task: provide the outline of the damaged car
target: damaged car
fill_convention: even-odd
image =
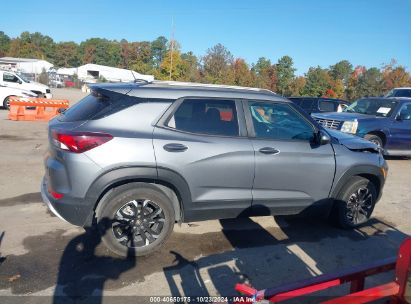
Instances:
[[[388,168],[378,146],[361,138],[325,129],[297,105],[269,90],[230,86],[158,81],[137,81],[133,83],[94,84],[90,95],[49,122],[49,149],[45,159],[45,174],[41,187],[42,199],[57,216],[75,225],[87,227],[96,227],[107,247],[116,254],[126,256],[132,247],[134,255],[147,255],[160,248],[171,234],[175,223],[261,215],[315,214],[331,218],[333,222],[344,228],[353,228],[363,224],[369,219],[382,193]]]

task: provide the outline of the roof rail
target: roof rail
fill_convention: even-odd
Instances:
[[[247,90],[261,92],[268,92],[273,93],[273,92],[267,89],[248,87],[236,86],[230,85],[210,84],[201,83],[189,82],[169,81],[157,81],[159,80],[151,82],[149,83],[155,83],[168,85],[173,86],[181,86],[194,87],[215,88],[238,89],[236,90]]]

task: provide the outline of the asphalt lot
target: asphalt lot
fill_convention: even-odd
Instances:
[[[72,296],[65,303],[89,303],[84,296],[91,295],[100,303],[100,296],[104,294],[103,303],[118,296],[203,295],[235,295],[234,286],[236,282],[247,282],[259,289],[342,269],[395,255],[401,241],[411,234],[411,182],[411,159],[388,159],[390,170],[383,197],[376,207],[373,219],[362,228],[350,231],[337,229],[325,222],[314,219],[269,217],[235,220],[213,221],[176,225],[174,233],[163,249],[151,256],[129,260],[124,260],[110,255],[97,238],[91,236],[82,229],[70,225],[53,216],[41,202],[39,187],[43,173],[43,156],[47,148],[46,122],[15,122],[7,120],[7,111],[0,109],[0,303],[24,301],[14,296],[29,295],[25,300],[34,303],[48,303],[62,295]],[[73,102],[86,95],[75,89],[57,89],[53,92],[56,98],[66,98]],[[380,283],[391,278],[392,273],[371,279],[368,284]],[[336,295],[345,291],[344,287],[328,291],[325,295]],[[131,303],[137,303],[138,298],[134,298]]]

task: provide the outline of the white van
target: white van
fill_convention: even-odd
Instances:
[[[0,85],[3,86],[13,88],[30,91],[38,95],[38,97],[53,98],[49,87],[43,84],[35,82],[30,81],[26,79],[20,75],[10,71],[4,71],[0,70]]]

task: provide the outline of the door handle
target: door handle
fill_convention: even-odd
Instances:
[[[280,151],[274,148],[270,147],[264,147],[260,149],[259,148],[259,152],[265,154],[279,154],[280,152]]]
[[[188,148],[188,147],[182,144],[176,143],[170,143],[163,146],[164,150],[168,151],[169,152],[183,152],[187,150]]]

